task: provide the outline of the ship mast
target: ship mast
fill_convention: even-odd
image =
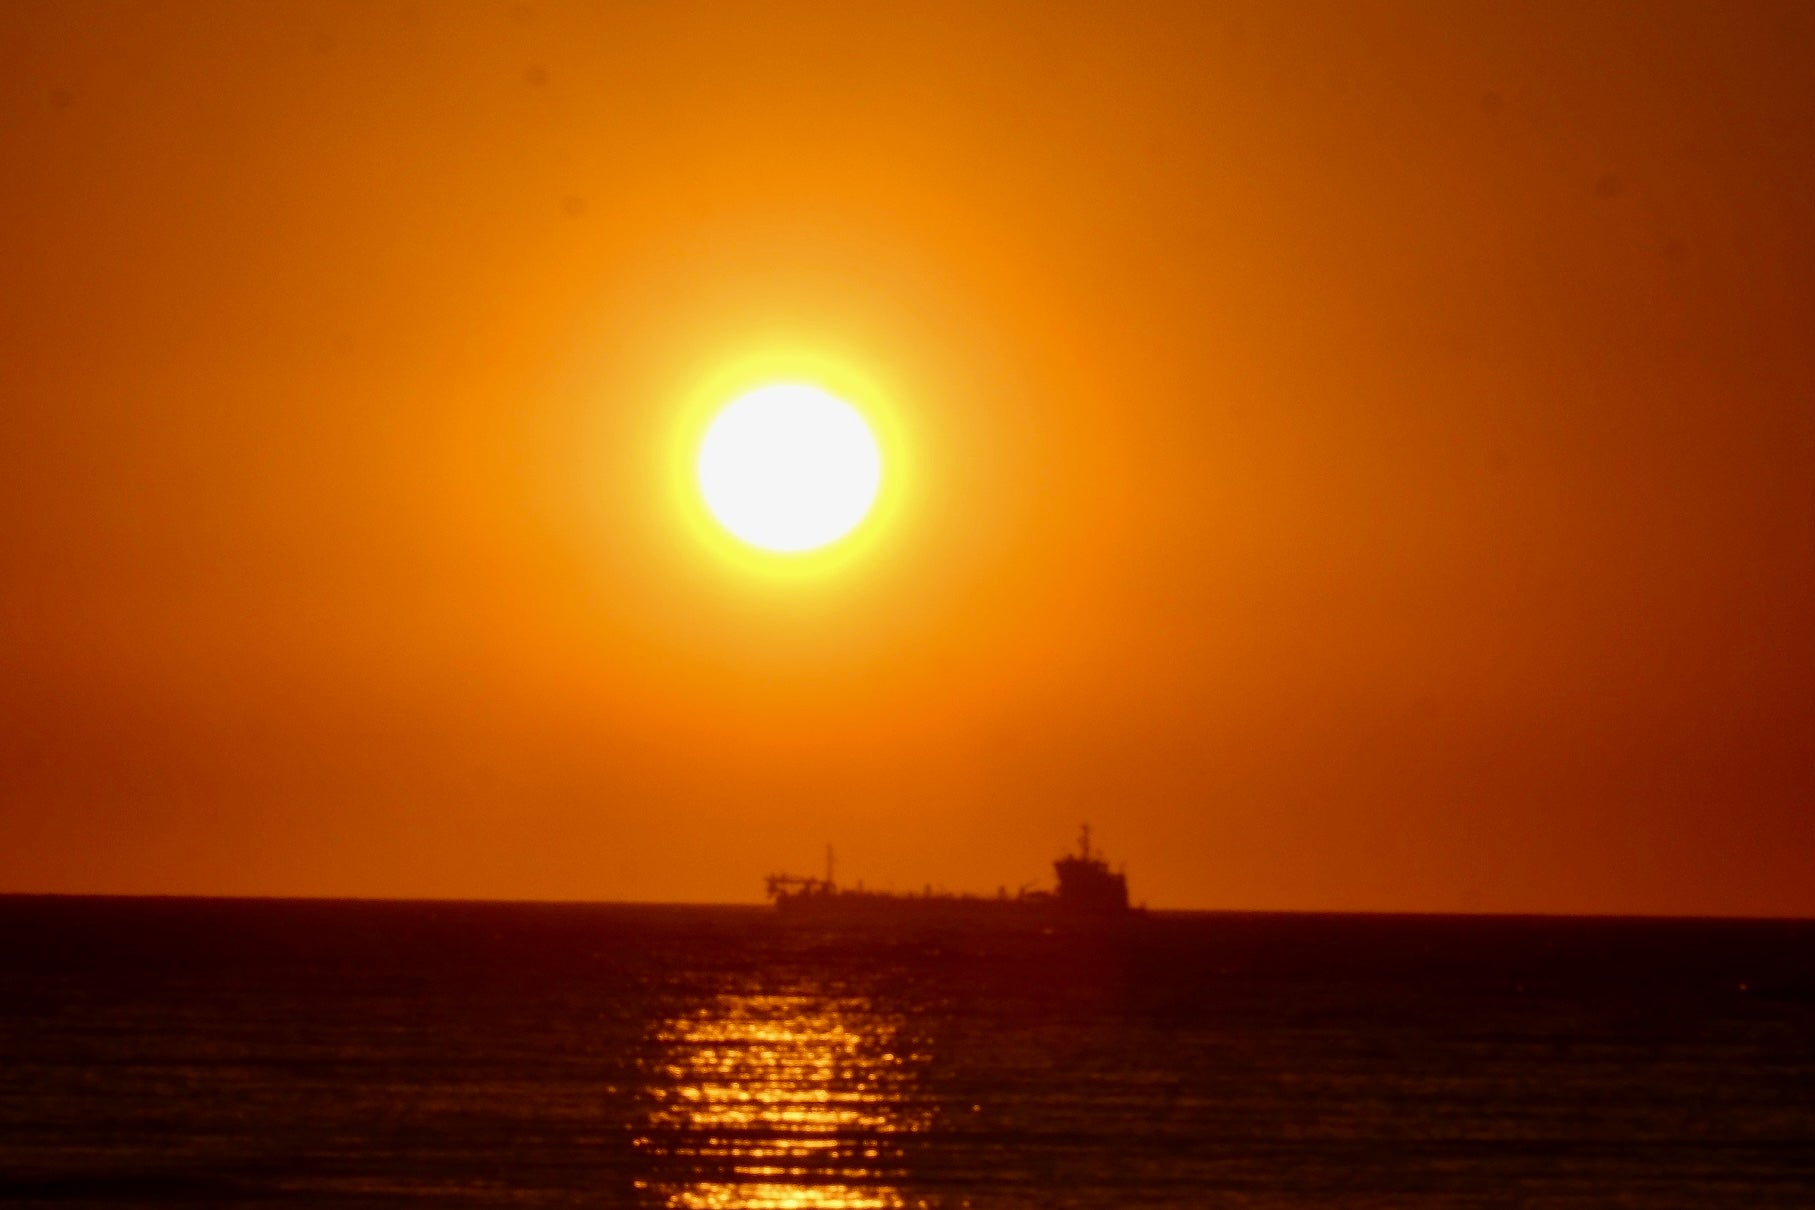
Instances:
[[[1086,823],[1081,826],[1080,851],[1083,860],[1089,861],[1091,857],[1090,830],[1090,824]]]
[[[834,870],[835,866],[833,845],[827,844],[826,851],[825,881],[828,891],[832,888],[834,881]]]

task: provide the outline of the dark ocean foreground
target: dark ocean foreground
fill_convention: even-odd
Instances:
[[[0,1202],[16,1205],[891,1207],[1815,1206],[1815,923],[1295,916],[1158,916],[1133,929],[1081,935],[792,927],[763,910],[458,904],[0,898]]]

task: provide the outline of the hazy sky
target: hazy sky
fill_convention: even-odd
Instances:
[[[8,2],[0,6],[0,385],[0,890],[753,900],[772,868],[813,868],[828,840],[853,880],[991,890],[1037,880],[1085,818],[1154,906],[1815,914],[1815,10],[1805,3],[1062,5]],[[777,577],[700,540],[671,479],[682,416],[750,366],[784,375],[833,366],[891,401],[900,508],[832,573]]]

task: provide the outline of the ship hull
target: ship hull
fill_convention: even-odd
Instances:
[[[1042,927],[1109,924],[1134,919],[1141,914],[1135,910],[1097,911],[1080,910],[1050,899],[998,899],[963,897],[919,897],[849,894],[784,896],[775,900],[778,911],[785,919],[834,924],[931,925],[966,927]]]

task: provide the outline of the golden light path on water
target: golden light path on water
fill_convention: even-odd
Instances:
[[[927,1114],[913,1102],[914,1073],[925,1057],[914,1053],[899,1017],[877,1012],[863,997],[723,993],[695,1011],[666,1020],[656,1034],[660,1057],[646,1084],[651,1106],[637,1146],[653,1166],[653,1179],[644,1185],[675,1210],[894,1210],[907,1204],[891,1180],[900,1173],[896,1136],[926,1128]]]

